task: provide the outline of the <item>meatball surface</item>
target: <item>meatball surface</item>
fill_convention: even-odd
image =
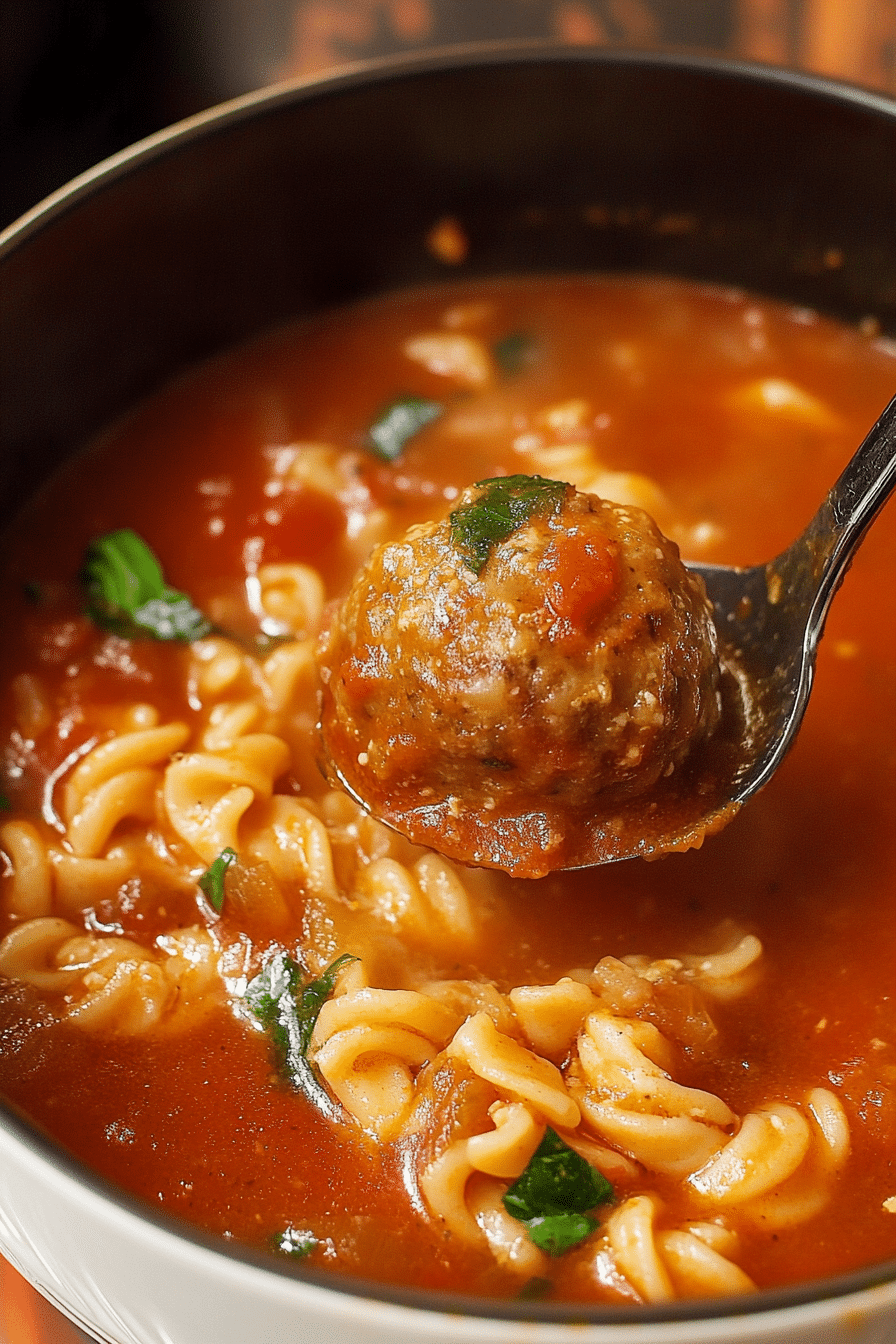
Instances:
[[[720,720],[719,665],[715,630],[702,581],[682,566],[676,545],[662,535],[648,515],[537,477],[507,477],[469,487],[448,519],[413,527],[403,540],[376,548],[332,623],[322,651],[323,706],[322,727],[326,749],[344,781],[373,811],[412,837],[469,862],[494,864],[527,877],[563,864],[569,828],[598,811],[612,823],[613,809],[671,777]]]

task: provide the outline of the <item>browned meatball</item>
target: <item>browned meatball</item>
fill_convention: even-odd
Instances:
[[[346,783],[377,812],[414,838],[469,861],[495,863],[527,876],[562,863],[567,822],[646,793],[676,770],[719,721],[719,665],[714,627],[702,582],[682,565],[675,544],[662,536],[648,515],[537,477],[509,477],[468,488],[450,518],[412,528],[403,540],[376,549],[331,626],[322,655],[324,698],[322,725],[327,751]]]

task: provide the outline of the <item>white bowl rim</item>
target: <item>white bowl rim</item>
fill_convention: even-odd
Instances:
[[[580,1302],[550,1302],[493,1298],[409,1287],[313,1268],[301,1262],[218,1237],[151,1205],[91,1169],[33,1123],[17,1107],[0,1098],[0,1140],[17,1148],[27,1164],[37,1163],[56,1179],[76,1184],[90,1202],[97,1200],[111,1222],[124,1226],[136,1220],[141,1235],[188,1243],[189,1253],[202,1259],[206,1254],[233,1265],[234,1261],[250,1273],[257,1271],[315,1290],[322,1289],[351,1301],[404,1309],[428,1317],[445,1316],[499,1323],[582,1328],[590,1326],[667,1327],[684,1324],[709,1326],[735,1320],[797,1317],[828,1309],[848,1313],[885,1290],[886,1302],[875,1300],[874,1307],[888,1306],[896,1312],[896,1260],[831,1277],[751,1294],[650,1305],[601,1306]]]

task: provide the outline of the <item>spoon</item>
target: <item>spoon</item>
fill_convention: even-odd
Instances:
[[[896,485],[896,401],[894,397],[864,441],[801,536],[771,562],[747,568],[691,564],[690,569],[704,579],[719,640],[721,715],[719,725],[674,772],[666,772],[647,793],[620,798],[610,790],[559,814],[555,799],[522,799],[495,812],[464,806],[452,809],[450,799],[404,801],[385,795],[373,807],[335,761],[324,731],[324,773],[392,828],[461,862],[502,869],[518,877],[540,877],[554,870],[584,868],[636,857],[649,858],[697,847],[729,822],[745,802],[769,781],[795,740],[809,700],[817,652],[828,609],[861,539]],[[321,726],[326,723],[326,691]]]
[[[800,537],[772,561],[745,569],[712,565],[691,564],[687,567],[704,578],[722,647],[733,648],[750,693],[750,750],[738,765],[727,789],[728,801],[739,806],[765,786],[793,744],[805,713],[813,684],[817,651],[830,605],[860,543],[896,485],[896,398],[891,400]]]

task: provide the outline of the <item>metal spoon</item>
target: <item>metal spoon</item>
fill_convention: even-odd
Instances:
[[[720,642],[722,718],[718,729],[683,767],[658,782],[649,793],[618,801],[600,796],[565,818],[561,837],[544,844],[545,818],[526,804],[499,814],[462,809],[457,817],[446,810],[446,804],[374,809],[381,820],[418,842],[464,862],[503,869],[518,877],[538,877],[555,870],[589,867],[636,857],[649,858],[694,847],[727,824],[746,801],[769,781],[795,740],[809,700],[819,642],[830,605],[861,539],[896,485],[896,397],[859,448],[800,538],[771,562],[746,569],[709,565],[689,566],[704,578]],[[369,804],[327,753],[325,745],[324,771],[366,808]]]
[[[818,646],[831,602],[865,534],[896,485],[896,397],[888,405],[842,473],[802,535],[771,562],[745,569],[710,565],[688,565],[705,580],[721,642],[735,649],[749,686],[752,705],[751,749],[732,777],[727,798],[741,805],[768,782],[795,741],[811,694]]]

